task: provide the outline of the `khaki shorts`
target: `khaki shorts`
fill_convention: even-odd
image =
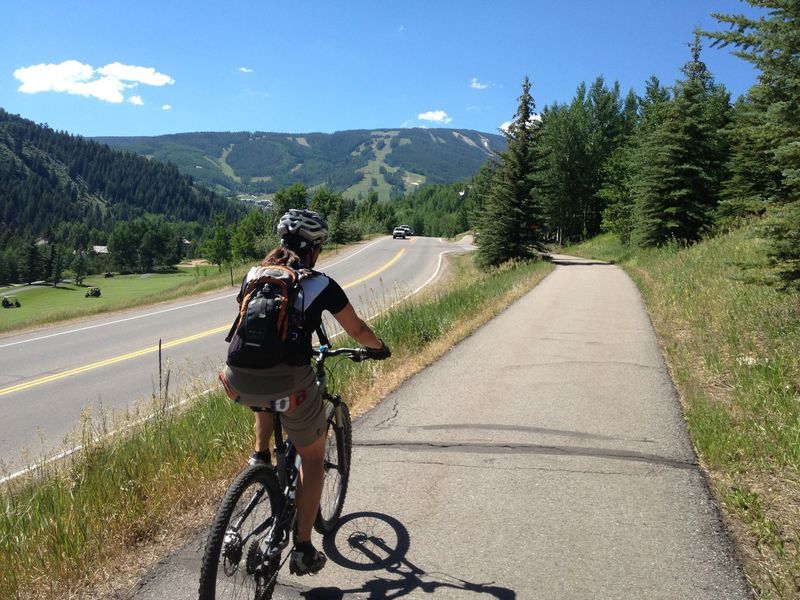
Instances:
[[[250,369],[226,365],[219,375],[229,397],[238,403],[257,411],[270,407],[273,401],[289,398],[292,406],[288,411],[281,413],[281,423],[286,433],[292,440],[295,445],[301,447],[310,445],[326,432],[327,420],[320,391],[317,385],[315,373],[310,365],[297,367],[298,366],[281,365],[268,369]]]

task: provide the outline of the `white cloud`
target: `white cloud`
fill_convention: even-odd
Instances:
[[[168,104],[164,104],[161,108],[163,109],[161,110],[167,111],[172,110],[172,105]]]
[[[174,81],[170,76],[157,72],[154,68],[128,65],[115,62],[100,68],[97,71],[102,75],[123,81],[127,81],[160,87],[161,86],[174,83]]]
[[[138,106],[142,106],[144,103],[141,97],[142,96],[136,96],[136,95],[128,98],[128,102],[130,103]]]
[[[478,81],[477,78],[473,77],[470,82],[470,87],[473,89],[482,90],[487,88],[490,86],[487,84],[485,84]]]
[[[542,119],[541,114],[535,113],[529,118],[529,124],[532,125],[536,124],[541,123]],[[514,121],[505,121],[500,125],[499,129],[505,132],[508,132],[509,128]]]
[[[420,113],[417,117],[418,120],[429,121],[445,124],[451,123],[452,118],[448,116],[446,112],[441,110],[437,110],[435,111],[431,111]]]
[[[237,70],[243,73],[252,73],[253,71],[253,69],[246,67],[239,67]]]
[[[14,71],[14,77],[22,83],[17,91],[29,94],[45,92],[56,92],[95,98],[112,103],[122,103],[124,99],[124,90],[136,87],[139,83],[154,86],[161,86],[174,83],[172,78],[156,71],[152,68],[127,65],[116,62],[97,69],[74,59],[57,64],[40,64],[20,68]],[[141,100],[140,95],[132,97]],[[133,104],[138,102],[129,99]]]

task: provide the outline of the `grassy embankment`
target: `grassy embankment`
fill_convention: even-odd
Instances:
[[[176,272],[121,275],[110,278],[96,275],[85,278],[82,287],[74,284],[61,283],[58,287],[38,285],[18,293],[12,288],[4,288],[3,294],[16,295],[22,306],[18,308],[0,310],[0,333],[28,327],[43,325],[69,319],[129,308],[181,297],[189,297],[208,291],[230,286],[231,274],[229,268],[220,272],[216,266],[200,266],[202,267],[179,268]],[[94,286],[101,288],[101,297],[85,297],[86,290]],[[247,267],[234,267],[233,280],[238,284]]]
[[[252,418],[248,411],[230,402],[220,392],[202,395],[179,411],[156,406],[156,417],[111,440],[94,441],[104,426],[86,424],[83,437],[85,450],[67,465],[42,467],[29,481],[14,481],[0,492],[0,598],[71,597],[109,588],[106,580],[135,579],[158,553],[151,548],[165,541],[178,544],[192,529],[207,522],[227,481],[241,467],[252,440]],[[423,299],[403,303],[377,318],[372,325],[394,350],[389,361],[355,364],[343,361],[336,365],[330,383],[350,401],[355,414],[362,412],[409,375],[436,359],[454,344],[530,289],[551,270],[550,264],[540,263],[504,268],[492,273],[475,270],[469,257],[459,257],[452,262],[447,283]]]
[[[605,235],[578,246],[565,249],[565,253],[617,262],[633,277],[642,292],[681,397],[690,434],[734,538],[749,579],[758,595],[765,598],[800,598],[800,294],[781,292],[771,283],[761,243],[747,228],[682,249],[674,247],[646,251],[622,247],[614,236]]]

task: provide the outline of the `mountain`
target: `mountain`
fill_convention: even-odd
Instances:
[[[174,163],[180,171],[224,193],[269,194],[294,183],[302,183],[310,188],[321,184],[354,199],[375,189],[383,200],[402,195],[424,183],[451,183],[471,178],[491,155],[505,149],[505,138],[500,135],[482,133],[470,130],[412,128],[408,129],[351,130],[329,134],[319,133],[296,134],[255,132],[205,132],[176,134],[153,137],[102,137],[93,139],[115,148],[127,150],[151,158]]]
[[[147,214],[160,214],[170,221],[190,221],[208,224],[216,214],[223,214],[229,222],[244,212],[241,205],[203,187],[196,186],[191,177],[181,173],[175,166],[147,159],[132,153],[115,150],[97,142],[51,129],[0,109],[0,234],[15,236],[26,232],[38,237],[64,223],[81,222],[90,229],[107,230],[118,220],[128,220]]]

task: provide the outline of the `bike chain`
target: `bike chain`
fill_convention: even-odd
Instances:
[[[277,576],[280,571],[291,554],[290,550],[283,559],[283,560],[277,568],[272,576],[267,583],[264,589],[266,590],[270,588],[274,581],[276,583]]]

